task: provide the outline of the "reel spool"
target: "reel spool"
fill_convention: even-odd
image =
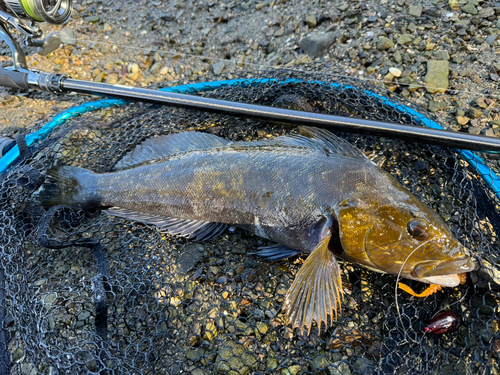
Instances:
[[[61,24],[68,20],[72,12],[72,0],[0,0],[0,7],[6,12],[14,16],[33,21],[40,22],[47,22],[51,24]]]

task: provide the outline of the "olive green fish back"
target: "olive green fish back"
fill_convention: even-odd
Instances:
[[[47,142],[13,168],[0,181],[0,344],[8,349],[0,354],[0,365],[17,374],[218,374],[499,374],[500,316],[499,202],[485,183],[455,150],[374,137],[339,134],[369,157],[382,162],[382,167],[441,215],[462,244],[479,260],[482,268],[470,274],[466,284],[419,300],[395,289],[396,278],[363,269],[353,264],[340,262],[344,292],[342,313],[326,332],[313,326],[310,336],[303,336],[286,325],[283,308],[285,296],[306,256],[275,263],[262,262],[249,254],[272,243],[237,229],[212,240],[198,243],[161,234],[155,227],[112,217],[98,210],[76,211],[62,205],[46,211],[35,203],[33,193],[53,166],[67,165],[88,168],[97,173],[112,172],[118,162],[149,137],[195,130],[204,131],[231,141],[257,141],[297,132],[294,127],[213,114],[150,105],[136,104],[80,117],[53,133]],[[365,83],[325,69],[309,74],[288,71],[254,72],[253,78],[273,78],[254,85],[238,84],[203,94],[216,98],[417,125],[421,125],[416,116],[405,114],[383,101],[381,96],[433,118],[412,102]],[[463,319],[459,330],[439,336],[424,333],[426,322],[442,309],[450,309]],[[496,171],[498,162],[488,159],[488,166]],[[418,292],[424,285],[408,282]]]

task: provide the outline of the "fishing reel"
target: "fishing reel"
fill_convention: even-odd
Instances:
[[[5,12],[13,16],[24,20],[40,22],[47,22],[51,24],[61,24],[68,20],[72,11],[72,0],[0,0],[0,9]]]
[[[57,33],[51,33],[45,38],[41,40],[42,32],[37,23],[42,22],[47,22],[51,24],[62,24],[68,20],[72,11],[72,0],[0,0],[0,36],[9,46],[12,52],[13,65],[12,70],[17,71],[23,69],[27,69],[26,62],[26,58],[24,52],[16,41],[9,32],[9,28],[14,28],[26,37],[25,42],[26,46],[34,46],[39,47],[43,54],[48,54],[59,47],[61,40]]]

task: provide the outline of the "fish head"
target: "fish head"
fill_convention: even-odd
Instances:
[[[384,199],[373,195],[365,202],[359,199],[351,199],[338,210],[337,215],[339,226],[339,236],[345,254],[347,258],[372,270],[386,273],[399,274],[404,278],[445,286],[453,287],[460,283],[459,274],[474,270],[474,263],[468,254],[466,248],[460,244],[439,215],[408,192],[408,197],[396,203],[390,199]]]

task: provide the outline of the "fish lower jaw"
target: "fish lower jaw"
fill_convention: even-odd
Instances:
[[[419,281],[442,286],[449,287],[455,287],[459,285],[460,283],[460,277],[456,274],[450,274],[452,275],[432,276],[431,276],[419,279],[414,279]]]

